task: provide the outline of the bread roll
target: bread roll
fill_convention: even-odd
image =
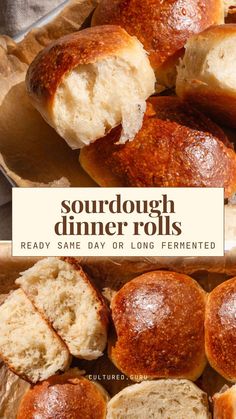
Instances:
[[[214,419],[235,419],[236,415],[236,387],[235,385],[225,391],[219,392],[221,393],[217,393],[213,396],[214,410]]]
[[[91,143],[107,134],[114,127],[122,123],[123,129],[119,140],[121,143],[132,139],[142,126],[143,115],[146,108],[146,99],[155,91],[155,77],[146,53],[137,38],[129,36],[126,31],[119,27],[110,25],[97,28],[89,28],[61,38],[51,44],[38,55],[30,66],[26,78],[26,84],[28,92],[33,104],[47,121],[67,142],[71,148],[80,148]]]
[[[109,348],[109,355],[116,367],[134,381],[141,381],[148,378],[183,378],[195,380],[200,376],[206,364],[204,348],[204,326],[205,304],[206,295],[202,288],[190,277],[172,272],[158,271],[147,273],[132,280],[120,289],[113,298],[111,304],[115,335],[110,337]]]
[[[51,324],[58,334],[68,346],[70,353],[76,357],[87,359],[95,359],[102,355],[107,341],[108,310],[102,297],[94,287],[78,263],[73,258],[66,258],[63,260],[56,258],[47,258],[38,262],[31,268],[24,272],[20,278],[15,282],[22,287],[22,288],[34,305]]]
[[[217,393],[213,396],[214,414],[214,419],[235,419],[236,415],[236,387],[234,384],[233,386],[229,388],[226,386],[218,393]]]
[[[104,389],[100,386],[82,377],[75,368],[62,375],[52,377],[48,380],[36,385],[26,393],[21,402],[17,415],[17,419],[74,419],[105,419],[106,415],[106,406],[108,397]]]
[[[210,25],[223,23],[224,19],[223,5],[222,0],[169,0],[165,1],[157,0],[131,0],[127,2],[126,0],[101,0],[95,11],[92,20],[92,25],[114,24],[123,27],[131,35],[135,35],[143,44],[145,48],[150,54],[150,60],[156,75],[158,83],[171,88],[175,83],[176,70],[175,68],[179,58],[183,53],[183,48],[188,38],[193,34],[200,32]]]
[[[80,151],[80,163],[90,176],[101,186],[156,187],[225,187],[225,198],[231,196],[236,190],[236,154],[229,146],[228,140],[221,129],[202,114],[188,105],[181,103],[179,99],[174,97],[159,97],[150,99],[148,108],[142,128],[133,141],[122,145],[117,145],[121,129],[118,127],[104,138]]]
[[[22,290],[15,290],[10,295],[0,307],[0,321],[1,325],[0,342],[0,356],[13,372],[32,383],[46,379],[57,372],[65,370],[69,366],[70,360],[69,353],[65,345],[58,336],[49,326],[36,310]]]
[[[209,419],[210,415],[208,407],[208,402],[206,393],[202,392],[197,386],[190,381],[186,380],[175,380],[168,379],[164,380],[150,381],[132,385],[124,389],[109,401],[107,411],[107,419],[138,419],[142,418],[149,419],[199,419]]]
[[[236,128],[236,78],[235,71],[236,49],[236,25],[232,24],[227,24],[210,28],[201,33],[190,38],[186,45],[186,50],[185,55],[178,69],[178,74],[176,84],[176,91],[179,97],[190,102],[222,124]]]
[[[222,283],[211,292],[209,296],[206,308],[205,331],[205,347],[208,360],[212,367],[228,381],[236,382],[236,365],[235,361],[236,351],[236,335],[235,331],[236,325],[236,277]]]

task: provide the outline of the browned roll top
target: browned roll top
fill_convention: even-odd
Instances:
[[[221,284],[212,291],[209,296],[206,311],[205,329],[206,337],[206,353],[211,366],[220,374],[228,380],[235,382],[236,380],[236,364],[235,360],[236,352],[236,277]]]
[[[94,180],[101,186],[157,187],[225,187],[225,198],[231,196],[236,190],[236,154],[230,147],[227,137],[219,127],[200,112],[175,97],[157,97],[149,100],[148,111],[144,119],[143,126],[133,141],[120,145],[116,144],[120,135],[120,127],[116,128],[105,137],[86,147],[81,151],[80,160],[83,167]]]
[[[32,99],[39,103],[42,100],[49,101],[53,98],[57,88],[63,78],[63,76],[72,70],[77,66],[96,62],[96,61],[114,53],[127,46],[132,40],[125,30],[118,26],[108,25],[100,27],[90,28],[64,36],[53,42],[41,52],[37,56],[29,67],[26,78],[26,84],[28,92]]]
[[[204,335],[205,293],[196,282],[189,277],[184,275],[170,272],[158,271],[145,274],[127,283],[115,296],[112,301],[112,314],[116,336],[111,340],[109,349],[111,359],[120,370],[135,381],[141,381],[144,377],[155,378],[186,378],[194,380],[201,374],[205,366]]]
[[[213,397],[214,411],[213,415],[214,419],[234,419],[235,417],[235,413],[236,403],[235,405],[236,397],[236,391],[235,386],[230,387],[232,388],[227,389],[226,388],[224,392],[216,393]]]
[[[177,59],[181,54],[184,46],[188,38],[193,34],[200,32],[207,27],[217,23],[223,23],[223,8],[221,0],[169,0],[165,1],[159,0],[101,0],[93,16],[92,25],[116,24],[122,27],[131,35],[135,35],[143,44],[145,48],[150,54],[150,60],[154,69],[158,70],[161,66],[165,66],[167,70],[175,65]]]
[[[72,370],[60,376],[54,376],[46,381],[36,385],[26,392],[22,400],[17,415],[17,419],[36,419],[40,418],[47,419],[83,419],[87,418],[100,419],[105,419],[106,413],[106,399],[105,392],[101,391],[95,384],[86,379],[75,374]]]

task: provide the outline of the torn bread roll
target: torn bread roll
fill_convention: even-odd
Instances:
[[[149,99],[148,109],[144,119],[142,128],[136,136],[134,140],[123,145],[118,144],[121,128],[117,127],[104,138],[81,150],[80,157],[80,162],[85,171],[101,186],[117,187],[121,186],[136,187],[225,187],[225,198],[232,196],[236,189],[236,153],[230,148],[230,144],[226,136],[218,126],[198,111],[174,97],[159,97]]]
[[[108,396],[104,389],[99,385],[84,378],[78,370],[74,368],[62,375],[52,377],[45,381],[36,385],[27,391],[22,400],[17,413],[17,419],[34,419],[38,418],[49,419],[55,418],[66,419],[105,419]]]
[[[138,419],[142,418],[149,419],[183,419],[187,418],[196,419],[211,419],[209,410],[207,394],[202,391],[194,384],[190,381],[184,380],[167,379],[165,380],[150,381],[132,385],[124,389],[113,397],[108,403],[107,414],[107,419],[122,419],[127,418]]]
[[[114,324],[114,330],[109,339],[109,356],[116,367],[134,381],[140,381],[153,378],[185,378],[195,381],[202,373],[206,364],[204,345],[204,323],[206,294],[196,281],[185,275],[172,272],[157,271],[147,273],[134,279],[125,285],[116,293],[111,302],[112,316]]]
[[[116,24],[122,27],[131,35],[135,35],[142,43],[150,55],[150,61],[155,71],[158,84],[171,87],[175,84],[176,70],[176,65],[180,56],[182,56],[184,46],[188,38],[193,34],[200,32],[204,29],[214,24],[219,24],[224,22],[224,13],[222,0],[169,0],[165,1],[157,0],[131,0],[127,2],[126,0],[101,0],[98,5],[93,15],[92,21],[92,25]]]
[[[196,106],[217,121],[232,128],[236,128],[236,78],[235,71],[236,49],[236,24],[227,24],[210,28],[201,33],[190,38],[186,45],[186,50],[184,58],[178,68],[178,74],[176,84],[176,91],[178,96]]]
[[[227,380],[232,382],[236,382],[236,365],[235,361],[236,347],[236,336],[235,332],[236,324],[236,277],[222,283],[213,290],[209,295],[206,308],[205,329],[205,345],[207,358],[211,366],[221,375]]]
[[[107,342],[108,314],[108,309],[102,297],[92,284],[87,276],[83,271],[80,265],[72,258],[66,258],[62,259],[50,257],[37,262],[33,267],[22,273],[22,275],[16,282],[24,291],[33,304],[50,323],[58,334],[68,346],[70,352],[73,356],[90,360],[102,356]]]
[[[223,389],[221,392],[214,394],[213,398],[214,414],[214,419],[235,419],[236,415],[236,387],[235,385],[230,388],[226,388],[224,392]]]
[[[69,367],[70,361],[69,351],[63,342],[36,310],[33,305],[22,290],[13,291],[0,307],[0,321],[1,325],[0,344],[0,356],[12,371],[29,382],[33,383],[44,380],[58,372],[63,371]]]
[[[107,134],[115,126],[122,124],[122,132],[119,141],[123,143],[134,138],[141,127],[146,105],[145,100],[155,91],[155,77],[146,52],[138,39],[129,35],[126,31],[119,27],[110,25],[96,28],[89,28],[61,38],[50,45],[39,54],[30,66],[26,78],[26,86],[32,102],[46,120],[67,142],[72,149],[80,148],[91,143]]]

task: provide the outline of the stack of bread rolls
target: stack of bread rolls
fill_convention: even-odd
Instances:
[[[194,384],[187,380],[162,380],[145,382],[129,386],[120,392],[110,400],[108,395],[101,386],[81,376],[75,368],[62,375],[52,377],[46,381],[36,385],[25,393],[21,402],[17,414],[17,419],[34,419],[38,418],[49,419],[83,419],[87,418],[96,419],[139,419],[144,416],[145,419],[158,418],[162,418],[181,419],[185,418],[198,419],[210,419],[209,407],[206,393],[202,391]]]
[[[170,0],[163,2],[159,0],[146,1],[132,0],[101,0],[92,17],[91,27],[61,38],[51,44],[37,56],[30,66],[26,78],[27,90],[33,104],[52,127],[64,138],[71,148],[81,148],[80,164],[95,182],[101,186],[208,187],[225,187],[225,198],[231,198],[236,191],[236,157],[233,147],[224,131],[224,125],[235,126],[234,85],[236,81],[233,68],[235,26],[224,24],[224,16],[232,9],[221,0]],[[174,87],[180,99],[172,97],[168,89]]]
[[[155,71],[158,83],[170,87],[174,86],[176,71],[176,64],[179,57],[183,55],[185,43],[190,36],[201,31],[214,24],[224,23],[224,14],[223,5],[221,0],[195,0],[185,1],[177,0],[164,2],[160,0],[145,1],[133,0],[128,2],[124,0],[101,0],[93,15],[92,22],[93,26],[108,24],[121,25],[129,34],[134,35],[142,42],[145,48],[149,53],[150,57],[150,61]]]
[[[226,198],[230,197],[235,192],[236,184],[236,155],[223,131],[207,117],[187,104],[183,103],[176,97],[156,97],[148,100],[148,108],[141,131],[137,134],[134,140],[124,145],[119,145],[120,127],[113,130],[104,138],[97,141],[90,146],[82,149],[80,153],[80,163],[90,176],[101,186],[160,187],[215,187],[224,185]]]
[[[236,277],[228,280],[219,285],[208,294],[190,276],[164,271],[157,271],[144,274],[132,280],[126,284],[116,293],[111,302],[111,307],[113,323],[113,332],[110,336],[108,349],[110,358],[120,370],[135,381],[140,381],[140,377],[153,378],[185,378],[195,381],[202,373],[208,360],[212,367],[228,381],[236,382],[235,356],[236,352],[236,337],[235,333],[236,319]]]
[[[126,283],[114,295],[111,301],[111,310],[112,324],[109,335],[108,355],[117,368],[133,381],[157,378],[182,378],[194,381],[201,375],[208,361],[215,370],[229,381],[236,382],[236,370],[234,360],[236,349],[236,340],[234,333],[236,314],[235,302],[236,296],[236,278],[225,281],[207,294],[199,284],[189,276],[175,272],[161,271],[152,271],[144,274]],[[41,259],[31,268],[24,272],[16,282],[20,287],[9,295],[0,307],[0,317],[2,328],[0,339],[0,355],[14,372],[33,383],[46,379],[58,371],[68,368],[71,356],[82,359],[93,360],[103,355],[107,340],[108,316],[108,309],[102,297],[74,258],[55,258]],[[28,326],[32,323],[36,325],[33,329]]]
[[[235,53],[236,25],[227,23],[235,21],[235,1],[211,0],[101,0],[92,17],[91,27],[58,39],[41,52],[30,65],[26,79],[27,91],[34,106],[72,149],[80,149],[80,164],[99,186],[210,187],[224,187],[226,199],[231,198],[236,191],[236,155],[231,141],[235,139],[236,119],[236,78],[234,69]],[[84,377],[76,370],[65,371],[69,368],[72,356],[90,361],[102,356],[107,342],[109,313],[104,300],[87,276],[73,259],[48,258],[40,261],[17,280],[18,290],[12,292],[0,307],[0,356],[14,372],[34,385],[22,399],[17,419],[32,419],[37,417],[66,419],[141,418],[201,419],[210,417],[207,396],[193,383],[202,373],[208,361],[212,368],[228,381],[236,382],[235,356],[236,352],[236,277],[218,286],[208,294],[190,276],[164,271],[149,272],[130,281],[115,293],[111,301],[111,321],[108,337],[108,354],[113,364],[133,382],[110,400],[104,389]],[[234,386],[214,396],[214,418],[219,419],[234,419],[236,391]]]
[[[226,280],[208,293],[190,276],[170,271],[152,271],[135,278],[123,285],[110,299],[111,319],[108,337],[108,356],[121,373],[132,381],[140,383],[124,389],[109,401],[103,389],[84,377],[76,369],[65,372],[70,366],[71,356],[90,361],[102,356],[107,342],[108,309],[102,297],[74,259],[70,258],[49,258],[41,260],[22,274],[16,282],[21,287],[10,294],[0,307],[1,334],[0,339],[0,355],[12,371],[34,385],[22,400],[18,415],[20,419],[33,419],[44,412],[44,419],[49,419],[51,413],[59,403],[63,412],[59,418],[82,418],[86,408],[91,417],[107,418],[139,418],[140,410],[145,418],[161,417],[182,418],[186,412],[193,418],[209,418],[207,396],[192,383],[202,375],[207,363],[229,382],[236,382],[235,356],[236,352],[236,305],[236,277]],[[216,418],[223,418],[219,412],[224,411],[226,402],[234,407],[234,387],[226,393],[217,394],[214,398]],[[96,403],[92,405],[90,394],[94,394]],[[92,413],[96,404],[96,415]],[[65,373],[54,377],[57,372]],[[180,403],[175,403],[177,397]]]

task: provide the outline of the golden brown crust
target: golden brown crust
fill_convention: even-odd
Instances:
[[[207,357],[212,367],[220,374],[228,380],[235,382],[236,380],[236,365],[235,361],[236,347],[236,336],[235,332],[236,326],[236,277],[221,284],[212,291],[209,296],[206,308],[205,329],[205,345]]]
[[[56,40],[41,52],[37,56],[29,67],[26,77],[26,82],[27,90],[31,98],[40,108],[44,103],[49,105],[54,96],[56,89],[62,80],[64,75],[72,70],[77,66],[96,62],[98,60],[117,53],[128,46],[132,43],[132,39],[123,29],[118,26],[107,25],[102,27],[88,28],[81,31],[70,34]]]
[[[174,55],[183,48],[187,40],[192,34],[198,33],[209,26],[218,23],[222,23],[223,17],[223,12],[221,0],[173,0],[162,1],[160,0],[101,0],[94,13],[92,20],[92,25],[116,24],[122,26],[131,35],[135,35],[143,44],[145,48],[150,54],[150,60],[155,71],[168,59]]]
[[[114,297],[111,304],[114,326],[117,337],[113,343],[114,336],[111,340],[109,350],[111,359],[120,370],[135,381],[138,381],[144,377],[153,378],[184,378],[194,380],[201,375],[206,363],[204,349],[204,322],[206,294],[200,286],[190,277],[172,272],[156,271],[139,276],[125,285]]]
[[[34,419],[38,418],[51,419],[104,419],[106,415],[106,401],[105,397],[95,384],[86,379],[75,374],[73,370],[60,376],[55,376],[41,383],[36,385],[27,391],[20,404],[17,416],[17,419]]]
[[[236,153],[229,148],[229,142],[226,136],[220,128],[201,113],[187,104],[182,103],[177,97],[160,97],[150,99],[152,109],[149,107],[143,123],[143,127],[136,136],[134,140],[123,145],[116,144],[120,135],[120,127],[115,128],[107,136],[84,148],[80,154],[80,161],[82,166],[93,179],[102,186],[159,187],[225,187],[225,197],[230,197],[236,190]]]
[[[224,39],[226,35],[230,36],[235,35],[236,31],[236,25],[234,24],[223,24],[221,25],[216,25],[210,26],[201,32],[202,33],[197,34],[191,38],[191,42],[194,42],[195,39],[199,38],[203,40],[204,38],[208,39],[209,34],[213,39],[214,37],[218,40],[220,40],[220,38]]]
[[[213,396],[214,412],[214,419],[235,419],[234,410],[235,401],[232,397],[230,390],[221,394],[217,394]]]

